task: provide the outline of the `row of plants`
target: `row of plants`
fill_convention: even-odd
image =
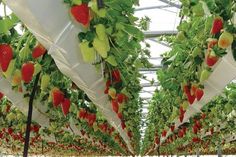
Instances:
[[[0,56],[1,76],[10,82],[14,91],[19,93],[23,93],[25,101],[28,103],[37,75],[40,75],[39,83],[37,84],[36,89],[35,101],[41,104],[33,107],[46,117],[50,119],[50,125],[47,129],[43,128],[39,135],[41,136],[55,134],[57,138],[57,143],[53,144],[60,148],[61,144],[69,145],[69,143],[75,143],[71,147],[89,145],[85,149],[92,145],[96,140],[100,143],[99,148],[103,148],[102,151],[95,148],[92,152],[96,151],[104,154],[109,152],[109,154],[128,153],[128,150],[123,140],[118,133],[107,121],[97,109],[84,92],[77,88],[75,84],[67,77],[60,72],[52,58],[47,53],[47,51],[25,27],[21,23],[15,15],[11,14],[0,18],[1,26],[4,26],[5,30],[0,33]],[[129,106],[124,105],[124,108],[128,108],[130,113],[124,112],[124,118],[120,117],[123,121],[125,120],[127,127],[132,119],[127,115],[131,115],[131,111],[136,117],[139,117],[139,111],[136,115],[139,105],[133,107],[129,102]],[[133,139],[134,143],[139,140],[139,131],[136,127],[138,120],[134,127],[130,125],[127,133],[131,139],[134,135]],[[70,129],[70,123],[73,119],[77,128],[83,136],[79,137],[75,135],[70,135],[70,132],[62,131],[66,128]],[[23,34],[19,34],[15,27],[17,25],[21,25]],[[10,113],[10,117],[16,117],[16,112],[14,111]],[[0,101],[2,105],[6,101],[3,92],[0,97],[4,97],[4,101]],[[22,119],[21,125],[25,124],[26,121]],[[93,142],[89,142],[88,139],[92,139]],[[6,117],[2,117],[4,121]],[[7,122],[2,124],[8,124]],[[129,128],[135,128],[132,130]],[[2,145],[4,149],[6,147]],[[8,146],[6,148],[11,149]]]
[[[177,29],[178,29],[178,35],[169,37],[163,36],[160,39],[170,43],[172,50],[163,54],[163,68],[157,71],[157,75],[160,86],[156,91],[150,103],[146,134],[143,143],[142,153],[147,153],[161,143],[161,139],[167,138],[167,132],[170,130],[181,130],[181,128],[175,128],[174,120],[178,119],[179,122],[182,123],[189,106],[196,104],[193,102],[201,102],[201,100],[204,95],[204,85],[206,81],[217,66],[223,56],[227,54],[227,52],[232,53],[235,57],[235,48],[236,38],[235,40],[236,29],[232,21],[232,18],[235,12],[235,2],[231,0],[220,1],[220,0],[211,1],[185,0],[181,0],[182,4],[181,13],[180,11],[181,22]],[[163,151],[167,147],[161,146],[160,148],[163,153],[167,151]],[[186,139],[181,141],[180,144],[192,137],[186,137]],[[190,124],[194,124],[194,121],[190,121]],[[228,50],[231,48],[232,52]]]
[[[147,48],[142,48],[140,43],[144,41],[144,36],[141,30],[146,30],[147,26],[147,19],[144,18],[139,20],[138,18],[134,17],[134,5],[138,5],[138,0],[133,0],[129,1],[123,0],[103,0],[99,1],[93,0],[63,0],[68,6],[69,12],[74,22],[80,27],[82,31],[78,33],[78,39],[79,45],[84,62],[94,65],[98,69],[103,73],[106,84],[106,88],[104,90],[104,94],[107,94],[111,103],[112,108],[114,112],[120,119],[122,128],[127,134],[131,141],[131,144],[134,148],[135,152],[139,152],[140,146],[140,134],[141,110],[142,104],[138,93],[140,92],[141,88],[139,80],[142,77],[139,73],[139,68],[144,67],[151,67],[147,59],[150,55]]]

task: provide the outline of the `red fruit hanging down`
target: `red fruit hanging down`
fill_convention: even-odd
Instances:
[[[13,132],[13,129],[9,127],[7,131],[10,136]]]
[[[170,126],[171,131],[174,132],[175,128],[175,125],[174,124]]]
[[[211,30],[211,34],[214,35],[218,33],[220,33],[220,32],[223,27],[223,19],[220,17],[216,17],[213,22],[212,29]]]
[[[119,109],[119,105],[117,101],[116,100],[112,100],[112,107],[114,112],[118,113]]]
[[[202,119],[205,119],[206,118],[206,114],[204,113],[202,113],[201,116]]]
[[[45,54],[47,50],[42,46],[44,45],[39,44],[35,47],[34,48],[32,52],[32,56],[35,60],[36,59],[40,57]]]
[[[182,129],[181,128],[178,132],[178,135],[181,139],[184,135],[184,133]]]
[[[200,101],[204,94],[204,91],[202,89],[198,88],[195,92],[195,95],[197,99],[197,101]]]
[[[215,52],[212,50],[208,50],[206,58],[206,64],[210,67],[215,65],[219,58],[220,57],[216,56]]]
[[[0,64],[3,72],[6,72],[10,63],[13,58],[13,51],[10,45],[6,44],[0,44]]]
[[[34,125],[33,128],[32,128],[35,133],[38,133],[40,128],[40,126],[36,125]]]
[[[160,143],[159,137],[155,137],[155,142],[158,146]]]
[[[183,89],[185,94],[188,95],[186,94],[190,94],[190,90],[188,85],[184,85]]]
[[[22,66],[21,70],[22,80],[26,83],[30,83],[31,79],[32,80],[34,72],[34,64],[31,62],[27,62],[29,63],[24,63]]]
[[[211,134],[212,136],[214,132],[214,128],[211,128],[210,130]]]
[[[180,122],[182,123],[184,118],[184,114],[180,114],[179,117]]]
[[[84,119],[86,117],[87,113],[87,111],[85,109],[81,108],[79,112],[79,117],[80,119]]]
[[[54,107],[58,107],[63,101],[64,99],[64,95],[62,91],[61,91],[57,88],[53,88],[51,92],[52,98],[52,102]]]
[[[201,141],[201,139],[197,137],[193,137],[192,139],[192,143],[193,142],[197,143]]]
[[[184,115],[186,111],[185,109],[184,111],[184,109],[181,105],[179,111],[180,111],[180,115]]]
[[[126,125],[124,121],[121,121],[121,125],[122,129],[125,129],[126,127]]]
[[[208,49],[210,49],[214,47],[214,46],[218,44],[218,40],[216,39],[209,39],[208,42]]]
[[[196,134],[198,133],[198,128],[195,124],[192,129],[193,133]]]
[[[88,116],[88,122],[91,127],[96,120],[96,114],[92,113],[90,114],[88,114],[87,118]]]
[[[166,129],[165,131],[164,129],[162,132],[162,137],[166,137],[167,133]]]
[[[63,102],[62,101],[61,106],[64,116],[66,116],[69,112],[70,107],[71,103],[69,99],[65,98]]]
[[[124,119],[123,118],[123,116],[121,112],[120,111],[117,115],[120,120]]]
[[[196,120],[195,123],[196,126],[200,131],[201,127],[200,121]]]
[[[121,93],[120,93],[118,94],[117,95],[117,100],[119,104],[121,104],[127,99],[126,95],[125,95]]]
[[[104,92],[104,94],[108,94],[109,89],[111,84],[111,80],[107,80],[106,84],[106,88]]]
[[[188,95],[187,93],[187,98],[190,105],[194,103],[196,97],[194,96],[196,95],[192,95],[189,93]]]
[[[121,82],[121,79],[120,72],[117,68],[116,70],[113,70],[112,73],[112,79],[113,79],[115,83],[117,83]]]
[[[0,101],[4,96],[4,94],[0,92]]]
[[[84,26],[87,27],[89,24],[90,20],[90,16],[88,4],[82,3],[84,4],[72,6],[71,9],[71,13],[76,20],[76,21],[80,23]]]
[[[127,134],[129,138],[133,138],[131,137],[133,136],[131,131],[128,131]]]

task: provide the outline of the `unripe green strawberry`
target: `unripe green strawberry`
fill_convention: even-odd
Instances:
[[[3,73],[6,78],[9,79],[10,79],[10,76],[11,78],[13,71],[14,73],[16,60],[14,59],[15,60],[11,60],[6,72]]]
[[[9,122],[13,121],[15,118],[15,114],[11,112],[12,113],[9,113],[6,117]]]
[[[38,63],[37,62],[34,66],[34,74],[32,75],[36,76],[39,72],[40,73],[42,69],[42,66]]]
[[[229,47],[233,42],[233,35],[231,33],[227,32],[223,32],[220,37],[218,41],[218,46],[221,48],[225,49]]]
[[[106,60],[107,62],[113,66],[117,66],[118,65],[114,56],[112,55],[110,55]]]
[[[82,4],[82,0],[72,0],[72,4],[75,5],[81,5]]]
[[[111,87],[108,91],[108,95],[111,96],[112,99],[115,99],[116,97],[116,89],[112,88]]]
[[[30,46],[25,45],[27,46],[23,47],[19,53],[20,59],[23,61],[27,60],[30,55],[31,55],[31,51],[29,47]]]
[[[192,52],[192,56],[195,57],[199,55],[201,55],[202,50],[201,49],[201,48],[197,46],[197,47],[194,48]]]
[[[202,70],[200,78],[200,82],[202,83],[209,78],[211,72],[206,69]]]
[[[93,47],[89,47],[89,42],[87,41],[83,41],[83,42],[79,44],[80,49],[83,57],[83,60],[87,63],[91,63],[95,61],[96,53],[94,48]]]
[[[97,14],[95,15],[99,15],[97,16],[104,18],[105,17],[107,12],[105,8],[98,9],[97,1],[91,1],[90,3],[90,7],[93,12]]]
[[[192,11],[195,17],[196,16],[204,16],[205,12],[204,14],[204,11],[202,7],[202,4],[199,2],[198,4],[192,7]]]
[[[110,49],[110,47],[108,47],[108,46],[104,41],[100,40],[96,37],[95,36],[93,43],[93,45],[95,49],[99,54],[100,55],[104,58],[108,58],[107,57],[108,54],[107,54]]]
[[[106,40],[104,39],[107,38],[106,29],[104,25],[103,24],[99,24],[95,26],[96,28],[96,32],[98,39],[102,40]]]
[[[18,68],[17,71],[16,69],[13,75],[12,80],[11,82],[12,86],[17,86],[21,84],[21,80],[22,80],[21,76],[21,72]]]
[[[50,75],[46,74],[42,76],[41,80],[41,84],[40,89],[44,91],[45,90],[46,90],[50,82]]]
[[[178,32],[178,33],[176,37],[176,41],[178,42],[181,42],[186,39],[185,33],[182,31]]]

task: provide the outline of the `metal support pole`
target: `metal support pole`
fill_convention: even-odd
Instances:
[[[200,153],[198,148],[196,152],[197,157],[200,157]]]
[[[221,146],[219,143],[218,148],[217,152],[218,156],[218,157],[222,157],[222,153]]]

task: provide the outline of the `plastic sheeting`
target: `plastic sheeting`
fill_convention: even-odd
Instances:
[[[102,73],[103,71],[97,72],[93,65],[89,64],[83,62],[79,47],[78,46],[78,41],[77,34],[82,30],[77,23],[73,23],[69,15],[69,10],[66,5],[62,1],[34,0],[20,0],[14,1],[10,0],[6,0],[6,3],[9,7],[22,21],[43,45],[50,51],[47,52],[51,55],[61,72],[67,76],[81,89],[86,93],[91,100],[95,103],[98,108],[103,114],[108,121],[120,134],[126,143],[130,151],[133,152],[133,148],[131,147],[129,138],[124,130],[122,129],[120,120],[112,109],[109,101],[107,95],[104,94],[105,84]]]

